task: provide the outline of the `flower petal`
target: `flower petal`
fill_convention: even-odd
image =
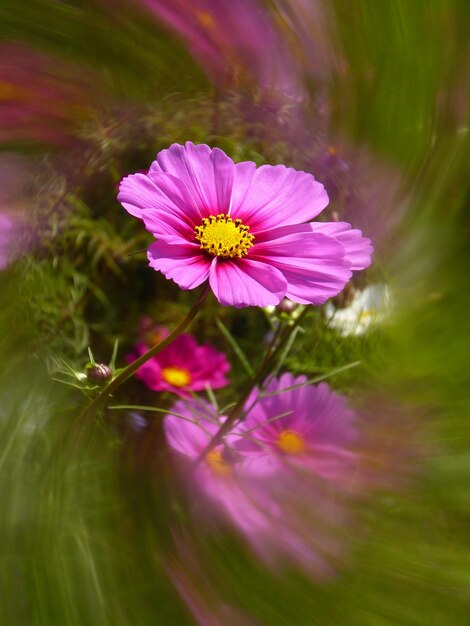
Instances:
[[[152,180],[147,175],[139,173],[125,177],[121,182],[119,188],[118,200],[130,214],[141,219],[143,210],[154,208],[165,208],[165,200]]]
[[[182,289],[192,289],[203,283],[209,276],[210,262],[205,256],[200,254],[199,247],[195,244],[174,244],[163,240],[159,240],[151,244],[148,250],[148,257],[151,267],[162,272],[166,278],[174,280]]]
[[[152,358],[139,367],[135,374],[136,377],[143,381],[148,388],[155,391],[160,391],[162,387],[161,365],[156,359]],[[128,363],[132,363],[139,357],[147,351],[147,347],[143,344],[138,344],[134,349],[133,353],[127,354],[125,358]]]
[[[232,217],[242,219],[243,223],[250,226],[251,232],[292,224],[299,224],[315,218],[328,204],[328,196],[322,184],[315,180],[313,175],[280,165],[264,165],[254,170],[254,164],[240,163],[235,165],[236,172],[232,197]]]
[[[351,471],[354,464],[358,457],[352,452],[336,445],[321,444],[315,445],[309,447],[309,456],[305,458],[293,460],[318,475],[325,479],[332,480],[347,476]]]
[[[173,213],[186,222],[193,228],[201,223],[202,216],[185,183],[175,176],[169,174],[150,171],[148,176],[162,194],[162,209]]]
[[[320,305],[326,302],[330,298],[335,296],[340,293],[351,276],[351,272],[345,268],[340,268],[333,263],[329,268],[323,267],[322,271],[314,272],[304,270],[300,271],[283,269],[283,274],[287,281],[288,285],[286,296],[293,301],[302,304],[307,304]]]
[[[146,228],[156,237],[171,235],[183,236],[187,240],[194,240],[194,227],[201,223],[202,217],[183,182],[173,176],[161,173],[152,173],[148,175],[137,174],[126,177],[121,183],[118,198],[128,212],[144,221]]]
[[[275,267],[282,272],[288,284],[286,296],[292,300],[304,304],[322,304],[329,298],[339,293],[351,277],[350,263],[345,257],[344,247],[334,238],[319,233],[305,232],[305,225],[294,227],[284,227],[263,233],[264,241],[255,244],[251,258],[264,262]],[[273,239],[266,240],[270,233]]]
[[[313,232],[323,233],[334,237],[344,246],[347,258],[351,265],[351,270],[361,270],[370,266],[373,249],[370,239],[363,236],[361,231],[353,228],[348,222],[314,222],[309,225]]]
[[[162,239],[170,243],[180,244],[189,243],[194,243],[194,229],[183,220],[176,216],[174,212],[155,209],[142,211],[141,217],[147,230],[156,238]]]
[[[221,150],[217,148],[212,149],[205,144],[195,145],[191,142],[187,142],[184,146],[174,143],[169,149],[161,151],[157,156],[157,160],[152,165],[150,169],[150,175],[159,172],[165,172],[177,177],[183,182],[197,207],[203,216],[214,215],[221,213],[229,213],[232,189],[235,172],[235,166],[232,160]]]
[[[206,412],[209,416],[214,412],[208,403],[205,403],[202,399],[197,402],[189,400],[187,401],[178,401],[171,407],[171,411],[177,415],[169,414],[164,417],[163,424],[166,437],[170,446],[182,454],[190,458],[196,458],[201,451],[205,448],[211,436],[218,429],[217,425],[201,416],[201,414]],[[197,417],[201,426],[191,423]],[[185,419],[177,416],[179,415],[188,419]]]
[[[238,259],[234,261],[225,260],[221,261],[214,260],[212,264],[209,278],[211,287],[218,300],[222,305],[239,307],[252,306],[265,306],[278,304],[285,294],[286,282],[279,270],[265,263],[246,259]]]

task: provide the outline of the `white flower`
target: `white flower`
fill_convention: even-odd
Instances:
[[[361,291],[357,291],[351,304],[347,307],[338,310],[331,302],[327,303],[325,310],[329,325],[337,330],[344,336],[353,334],[358,335],[364,334],[371,324],[383,323],[390,312],[391,306],[391,295],[389,287],[382,283],[371,285]]]

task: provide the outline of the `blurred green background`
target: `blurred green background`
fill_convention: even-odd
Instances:
[[[143,252],[149,239],[115,201],[120,177],[148,166],[157,150],[187,139],[221,146],[237,160],[284,161],[296,166],[296,149],[249,132],[240,120],[232,95],[220,104],[218,91],[177,37],[129,2],[110,11],[104,2],[9,1],[2,5],[0,35],[5,42],[23,43],[58,58],[89,86],[79,88],[94,111],[80,124],[79,145],[55,153],[33,141],[4,141],[3,158],[19,158],[28,180],[24,192],[34,236],[41,244],[0,274],[1,324],[0,489],[3,501],[0,517],[1,625],[113,626],[193,624],[195,620],[170,581],[169,570],[179,561],[173,529],[190,536],[194,551],[183,559],[203,588],[201,601],[215,624],[387,626],[464,626],[470,616],[470,408],[468,370],[470,336],[468,283],[469,251],[465,210],[469,192],[468,103],[469,3],[464,0],[333,1],[330,8],[346,67],[327,84],[334,103],[333,129],[401,172],[401,196],[406,209],[387,255],[378,253],[368,281],[390,280],[397,302],[394,324],[362,337],[343,338],[328,329],[318,311],[310,311],[286,366],[313,375],[360,359],[361,366],[332,377],[331,384],[354,399],[377,395],[383,399],[368,416],[375,429],[390,406],[398,407],[396,419],[387,423],[397,444],[396,464],[387,465],[390,484],[356,507],[359,524],[343,529],[351,554],[333,581],[320,584],[295,571],[270,572],[234,537],[220,531],[203,533],[193,527],[171,475],[157,413],[144,437],[126,426],[124,412],[111,411],[76,442],[75,418],[84,400],[79,392],[55,381],[64,362],[82,370],[90,344],[98,361],[109,361],[114,341],[120,339],[120,358],[133,343],[138,320],[143,311],[170,325],[186,311],[194,294],[179,291],[148,269]],[[268,326],[263,311],[221,311],[212,300],[195,328],[199,336],[227,350],[235,367],[236,359],[213,320],[220,316],[252,358]],[[118,402],[152,403],[152,397],[133,381],[118,393]],[[234,386],[241,384],[241,373],[233,375]]]

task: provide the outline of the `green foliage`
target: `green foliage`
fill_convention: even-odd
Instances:
[[[281,367],[320,381],[323,377],[357,403],[369,393],[387,394],[397,405],[396,429],[401,429],[403,413],[412,424],[413,471],[402,482],[401,459],[389,470],[391,489],[363,502],[352,513],[358,524],[342,530],[351,550],[350,562],[329,583],[316,583],[295,571],[271,572],[222,527],[194,528],[192,514],[165,449],[160,419],[173,398],[148,391],[137,381],[129,381],[113,398],[111,410],[94,424],[81,425],[77,418],[84,395],[52,380],[64,365],[84,372],[90,346],[97,362],[107,362],[118,339],[117,367],[135,341],[139,319],[145,314],[171,328],[182,318],[195,298],[148,268],[145,251],[151,238],[139,221],[127,216],[115,198],[120,177],[147,167],[158,150],[186,139],[220,146],[236,160],[295,164],[296,153],[283,141],[263,141],[260,126],[243,124],[236,92],[219,98],[180,44],[135,8],[129,21],[105,11],[97,2],[4,2],[0,32],[6,40],[21,40],[99,74],[88,99],[101,101],[98,91],[112,94],[80,131],[80,146],[55,155],[39,156],[39,147],[20,146],[25,155],[35,154],[42,170],[34,181],[32,221],[37,238],[29,255],[1,274],[0,347],[0,490],[4,499],[0,519],[0,580],[5,592],[0,608],[0,623],[39,626],[192,625],[193,620],[167,576],[178,553],[173,531],[189,537],[202,572],[197,574],[216,599],[269,626],[461,626],[468,622],[469,478],[470,405],[468,395],[469,318],[468,313],[468,235],[464,211],[468,184],[467,119],[457,124],[449,111],[460,96],[451,92],[463,57],[468,6],[459,0],[333,3],[339,34],[350,70],[332,86],[336,99],[335,119],[340,132],[392,159],[406,172],[405,186],[413,187],[414,202],[402,228],[400,244],[386,274],[392,273],[399,313],[391,325],[360,336],[343,337],[328,326],[322,310],[309,311]],[[231,387],[216,393],[220,406],[231,404],[260,360],[271,325],[264,311],[223,309],[211,297],[191,332],[226,351],[232,362]],[[134,432],[127,421],[130,407],[144,411],[148,424],[145,434]],[[366,414],[372,427],[381,421],[380,404]]]

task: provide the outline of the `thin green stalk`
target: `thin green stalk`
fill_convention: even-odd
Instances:
[[[217,432],[213,436],[207,445],[197,458],[194,465],[197,465],[204,460],[207,455],[214,447],[220,443],[223,438],[230,430],[237,420],[242,417],[245,403],[255,386],[261,383],[270,369],[272,364],[279,354],[283,347],[302,320],[307,309],[306,308],[292,325],[280,331],[280,326],[279,326],[267,349],[264,357],[254,377],[241,395],[235,406],[230,411],[225,421]],[[275,344],[275,337],[280,337],[276,347]]]
[[[80,422],[94,415],[101,407],[105,405],[107,399],[115,390],[138,370],[143,364],[156,355],[175,340],[189,325],[197,315],[203,306],[209,290],[209,285],[207,284],[196,302],[186,316],[180,323],[168,336],[126,367],[95,397],[89,406],[85,408],[80,417]]]

